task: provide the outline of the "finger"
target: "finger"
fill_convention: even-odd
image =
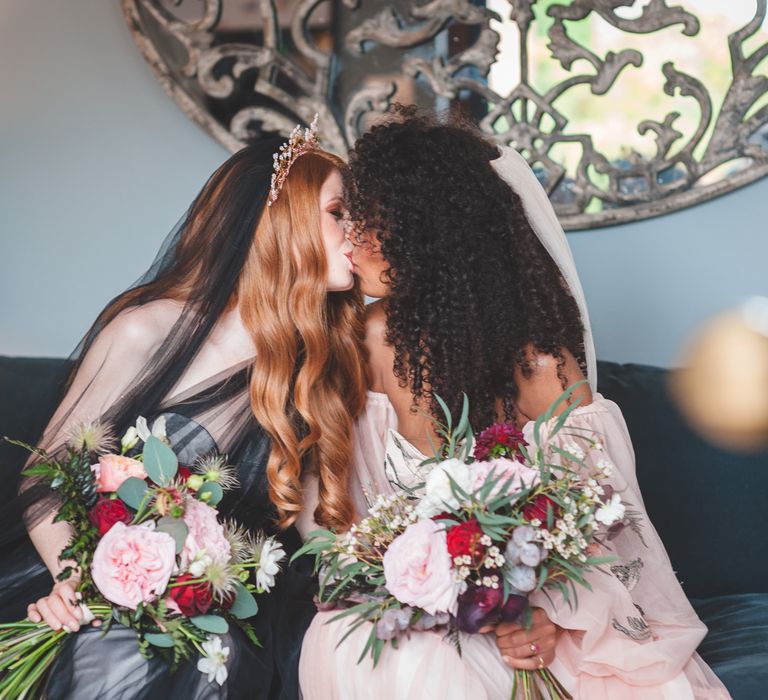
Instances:
[[[52,611],[48,604],[48,598],[43,598],[38,600],[36,606],[39,613],[43,621],[53,630],[60,630],[62,627],[62,623]]]
[[[483,634],[493,632],[496,630],[496,627],[492,625],[488,625],[481,627],[477,632]]]
[[[69,614],[79,619],[82,615],[82,611],[80,609],[78,599],[78,593],[75,589],[75,587],[68,583],[65,583],[58,588],[56,592],[64,603]]]
[[[532,658],[540,655],[545,658],[554,652],[556,644],[554,638],[542,640],[540,644],[536,643],[532,643],[521,646],[513,647],[508,647],[499,645],[499,650],[503,655],[519,659]]]
[[[548,665],[548,660],[540,655],[523,659],[519,659],[508,656],[503,656],[502,659],[510,668],[521,670],[538,670],[544,668]]]
[[[59,593],[49,596],[48,601],[49,608],[66,630],[73,632],[79,630],[79,620],[70,612],[71,608],[63,597]]]
[[[497,644],[512,647],[524,646],[533,643],[541,645],[543,640],[556,635],[556,629],[553,625],[530,630],[531,631],[522,630],[514,631],[508,634],[499,635],[497,630]]]
[[[28,619],[32,622],[37,623],[41,621],[42,617],[37,609],[37,605],[33,603],[27,606]]]

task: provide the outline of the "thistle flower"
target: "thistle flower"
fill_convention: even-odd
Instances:
[[[251,552],[251,543],[249,542],[248,531],[233,520],[224,521],[224,535],[230,545],[232,558],[236,563],[243,563],[249,559]]]
[[[209,584],[214,598],[219,602],[226,600],[235,595],[236,590],[235,586],[239,581],[236,571],[227,563],[222,563],[212,558],[207,565],[204,572],[204,577]]]
[[[68,447],[74,450],[84,450],[90,453],[103,454],[109,451],[114,443],[115,437],[112,427],[109,425],[105,425],[96,420],[83,422],[76,424],[70,432],[66,443]]]
[[[226,456],[211,454],[198,459],[194,466],[194,471],[203,476],[206,481],[215,482],[219,484],[224,491],[229,490],[239,487],[239,482],[236,472],[236,467],[226,464]]]

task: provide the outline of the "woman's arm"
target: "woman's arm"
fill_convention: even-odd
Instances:
[[[517,367],[515,377],[519,391],[517,409],[523,419],[534,420],[548,409],[551,405],[564,391],[563,384],[567,387],[583,380],[584,376],[574,356],[566,350],[562,350],[563,360],[531,350],[526,355],[527,372]],[[559,630],[558,626],[551,622],[543,609],[535,607],[530,630],[516,623],[501,623],[495,629],[497,645],[505,663],[515,669],[533,670],[547,666],[553,661]],[[592,402],[592,394],[589,385],[585,383],[574,391],[574,400],[579,400],[581,405],[587,405]],[[558,409],[557,414],[567,407],[564,403]]]
[[[86,354],[64,398],[51,419],[43,435],[43,444],[49,452],[54,452],[64,444],[73,425],[83,421],[96,420],[127,391],[130,381],[144,364],[154,346],[154,340],[158,335],[151,311],[141,308],[122,313],[100,333]],[[43,620],[54,629],[66,628],[75,631],[79,626],[80,613],[75,596],[79,578],[75,573],[68,581],[55,583],[51,594],[28,606],[28,616],[34,623]],[[59,560],[59,555],[69,542],[72,533],[71,526],[65,522],[54,522],[56,510],[29,526],[29,537],[54,579],[65,567],[74,563]]]

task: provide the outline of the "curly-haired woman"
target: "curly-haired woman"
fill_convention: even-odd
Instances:
[[[510,698],[514,669],[535,669],[548,665],[573,696],[582,700],[728,698],[727,691],[694,651],[706,632],[682,593],[662,545],[644,511],[634,471],[634,454],[619,407],[594,392],[595,358],[584,299],[567,243],[544,191],[521,156],[510,149],[497,149],[469,127],[454,120],[445,123],[402,107],[394,119],[374,128],[356,143],[345,185],[356,247],[353,259],[364,293],[381,299],[368,307],[367,332],[370,389],[366,411],[358,421],[352,490],[359,512],[365,512],[364,490],[386,492],[413,473],[432,441],[437,441],[430,418],[442,415],[434,397],[442,396],[455,414],[465,393],[470,397],[471,423],[477,428],[501,419],[515,421],[531,439],[532,423],[566,387],[588,377],[574,396],[581,402],[571,414],[571,425],[597,433],[614,467],[611,484],[637,511],[639,516],[610,543],[619,560],[609,574],[597,572],[587,575],[593,590],[582,590],[575,610],[556,597],[534,594],[534,623],[529,631],[508,623],[461,639],[461,655],[436,632],[415,632],[397,649],[386,647],[375,669],[369,659],[356,663],[370,631],[361,626],[337,647],[348,631],[348,619],[329,622],[334,613],[318,613],[304,640],[299,677],[304,699]]]

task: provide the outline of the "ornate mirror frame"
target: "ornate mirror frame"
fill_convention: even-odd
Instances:
[[[660,119],[637,117],[617,128],[647,138],[651,150],[606,154],[596,144],[597,133],[578,129],[562,105],[577,91],[594,101],[609,100],[618,82],[644,65],[645,55],[632,44],[649,35],[689,42],[701,32],[701,20],[692,12],[661,0],[489,0],[486,7],[469,0],[400,0],[390,3],[365,0],[122,0],[124,13],[135,40],[163,87],[188,115],[231,152],[269,132],[288,134],[298,121],[307,124],[319,112],[324,146],[343,155],[361,132],[396,100],[441,108],[460,102],[484,132],[499,143],[512,145],[526,157],[549,194],[565,229],[585,229],[660,215],[726,193],[768,174],[768,46],[762,33],[767,0],[755,0],[751,19],[720,39],[729,62],[727,83],[716,101],[702,77],[666,59],[661,67],[663,92],[695,111],[687,129],[677,128],[681,112],[671,109]],[[600,50],[579,39],[578,23],[588,23],[599,36],[613,36],[616,50]],[[542,36],[546,41],[547,59],[559,71],[544,90],[536,70],[542,60]],[[491,78],[500,65],[518,71],[512,85],[500,90]],[[500,35],[508,36],[512,28],[516,42],[513,58],[500,49]]]

